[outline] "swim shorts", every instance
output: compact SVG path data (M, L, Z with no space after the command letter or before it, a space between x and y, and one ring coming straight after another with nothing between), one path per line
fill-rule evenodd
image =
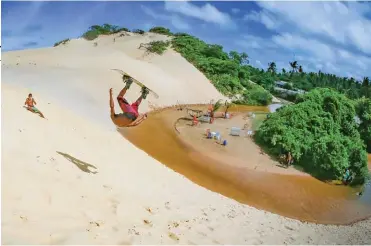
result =
M33 110L33 112L38 113L40 112L37 108L33 106L33 107L30 108Z

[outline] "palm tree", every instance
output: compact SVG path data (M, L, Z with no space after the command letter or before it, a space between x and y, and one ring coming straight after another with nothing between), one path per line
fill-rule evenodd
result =
M225 111L224 115L226 116L227 112L228 114L228 110L232 105L232 103L227 101L226 99L225 104Z
M295 62L289 62L290 65L292 69L292 73L296 72L298 68L298 64L297 61L293 61Z
M216 112L222 105L221 101L223 101L221 99L217 101L213 106L212 113Z
M272 62L268 63L268 65L269 66L267 70L268 71L274 74L276 73L276 66L275 62Z
M244 52L243 51L240 55L241 61L242 59L242 64L249 64L249 56Z
M364 77L362 83L362 93L365 97L369 97L370 93L370 81L368 77Z

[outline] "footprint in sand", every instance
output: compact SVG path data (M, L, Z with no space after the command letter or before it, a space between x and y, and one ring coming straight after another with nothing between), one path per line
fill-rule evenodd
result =
M169 232L168 235L170 238L176 241L179 241L180 240L178 236L175 234L171 232Z
M153 226L151 221L145 219L144 218L143 223L151 227Z
M25 216L21 215L19 216L20 218L21 219L25 222L29 221L27 220L29 219Z
M121 204L116 200L112 199L111 201L110 199L112 212L114 214L117 214L118 205Z

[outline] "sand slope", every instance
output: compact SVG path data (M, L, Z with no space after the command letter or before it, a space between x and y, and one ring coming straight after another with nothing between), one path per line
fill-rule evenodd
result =
M367 233L370 226L370 220L351 227L319 226L301 223L243 205L197 186L178 174L168 169L121 137L109 120L108 89L112 86L117 94L122 85L119 77L111 68L125 68L161 95L159 100L149 97L142 110L147 111L151 103L161 106L174 104L178 100L187 103L199 103L222 97L201 74L177 54L170 51L163 56L147 60L135 59L144 52L127 51L124 44L110 44L109 37L99 38L97 47L83 40L73 40L69 45L53 48L3 53L2 81L2 244L210 244L307 243L371 243L371 236ZM21 106L29 92L33 93L40 109L46 115L47 121L27 111ZM139 88L133 86L127 97L133 101L139 94ZM121 37L123 43L128 38L128 43L142 42L142 37Z

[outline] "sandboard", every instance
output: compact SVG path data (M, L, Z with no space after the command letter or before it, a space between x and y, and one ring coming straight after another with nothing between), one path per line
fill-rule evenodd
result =
M159 95L155 92L149 88L139 81L134 78L130 75L122 70L118 69L111 69L116 71L118 72L122 75L124 75L128 76L133 79L134 84L135 83L139 86L143 88L144 87L146 87L153 96L157 99L159 98Z

